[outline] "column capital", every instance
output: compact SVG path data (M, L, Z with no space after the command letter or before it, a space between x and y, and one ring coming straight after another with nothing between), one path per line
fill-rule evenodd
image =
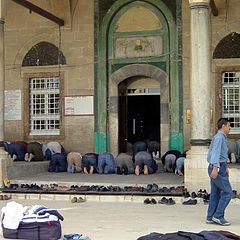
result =
M189 0L190 7L191 9L200 8L209 8L209 6L210 0Z
M4 24L5 23L4 19L0 18L0 24Z

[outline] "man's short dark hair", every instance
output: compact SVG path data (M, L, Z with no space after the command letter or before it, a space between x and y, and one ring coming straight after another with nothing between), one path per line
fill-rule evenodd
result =
M221 129L223 125L227 125L229 122L229 120L225 118L220 118L217 123L218 130L219 129Z

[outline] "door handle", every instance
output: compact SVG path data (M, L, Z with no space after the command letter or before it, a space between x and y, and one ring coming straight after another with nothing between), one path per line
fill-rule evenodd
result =
M136 121L137 120L133 119L133 135L135 135L136 131L135 126L136 128L135 123L136 125Z

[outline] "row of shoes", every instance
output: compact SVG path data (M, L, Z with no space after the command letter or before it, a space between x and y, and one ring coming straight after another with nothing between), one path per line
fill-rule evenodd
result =
M138 186L127 186L123 187L115 186L93 185L89 186L90 185L81 185L83 186L73 185L69 187L65 186L62 186L54 183L52 184L44 184L40 185L40 186L35 183L33 184L20 184L22 185L15 184L11 184L7 187L4 188L9 190L26 191L60 191L65 192L63 191L85 192L133 192L148 193L152 193L162 195L173 195L182 196L184 192L184 188L183 186L171 187L160 187L156 184L155 183L151 184L147 184L147 186L146 187Z
M158 201L153 198L147 198L144 200L144 204L157 204L157 203L161 204L170 205L174 205L175 203L175 202L172 198L168 198L164 197L159 200Z

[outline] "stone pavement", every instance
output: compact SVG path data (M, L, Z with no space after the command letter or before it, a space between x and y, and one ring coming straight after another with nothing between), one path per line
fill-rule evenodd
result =
M142 202L145 197L142 196L124 199L123 198L116 200L116 195L114 198L108 197L99 199L87 196L87 201L83 203L71 203L70 197L57 200L22 199L19 198L11 199L24 205L31 205L42 204L50 208L56 208L66 219L62 222L63 234L76 233L82 233L88 236L93 240L135 240L139 237L155 231L164 233L181 230L194 232L198 232L204 230L226 230L240 235L239 221L240 199L234 199L226 210L226 217L233 225L224 227L213 224L205 224L205 215L207 206L200 202L196 205L188 206L181 204L182 198L176 198L177 204L170 206L157 204L155 205L144 205ZM4 207L7 201L0 201L0 208ZM155 197L157 201L161 197ZM0 239L2 239L2 233L0 233Z

